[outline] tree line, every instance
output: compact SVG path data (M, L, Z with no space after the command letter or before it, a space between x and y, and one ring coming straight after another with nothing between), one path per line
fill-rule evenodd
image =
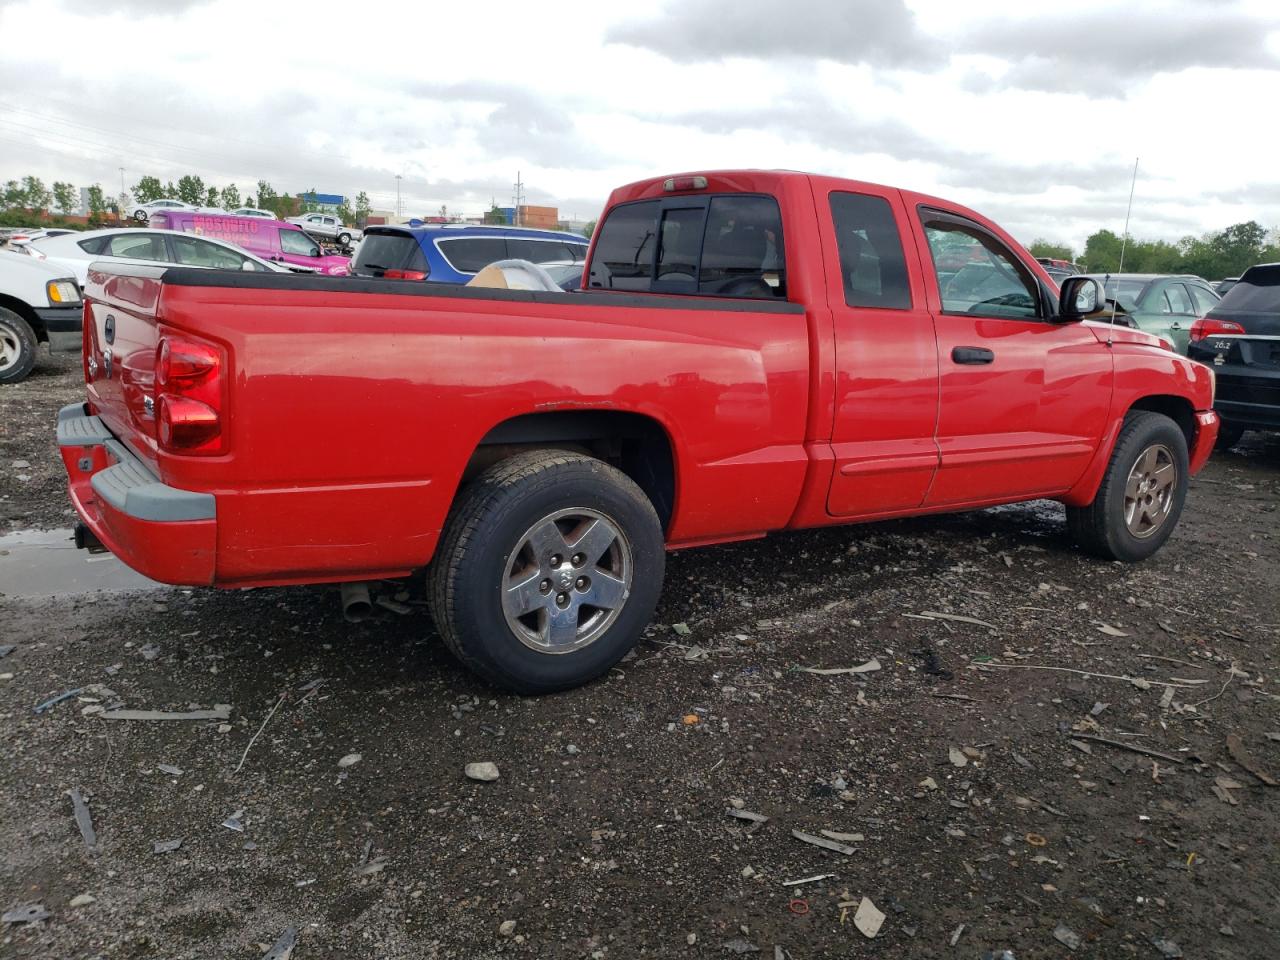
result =
M1121 249L1123 244L1123 271L1128 273L1189 274L1212 280L1238 276L1254 264L1280 261L1280 232L1270 231L1251 219L1199 237L1187 236L1176 242L1161 240L1140 240L1130 236L1126 241L1111 230L1100 230L1089 236L1079 255L1071 246L1038 239L1028 247L1033 256L1069 260L1090 273L1113 273L1121 270Z
M282 218L319 210L318 204L308 198L317 195L314 188L301 195L281 194L266 180L258 180L256 191L247 189L243 195L236 184L219 187L214 184L205 184L200 176L187 174L175 181L164 182L152 175L145 175L127 192L110 198L98 182L88 188L88 210L90 223L100 223L111 210L126 219L136 206L160 199L176 199L195 206L233 210L243 206L267 210ZM56 212L64 216L75 215L80 209L79 189L71 183L56 181L49 187L38 177L26 176L18 180L7 180L0 191L0 205L5 211L41 214ZM370 213L371 205L366 192L359 191L352 208L345 199L335 213L346 223L364 226Z

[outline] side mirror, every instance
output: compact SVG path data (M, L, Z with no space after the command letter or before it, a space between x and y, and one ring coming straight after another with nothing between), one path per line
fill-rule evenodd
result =
M1106 308L1105 294L1101 283L1093 278L1081 276L1072 276L1065 279L1060 287L1059 304L1059 316L1062 321L1067 322L1077 321Z

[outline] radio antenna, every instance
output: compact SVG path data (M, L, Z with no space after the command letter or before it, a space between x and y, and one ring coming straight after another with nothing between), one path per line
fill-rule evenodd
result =
M1136 157L1131 183L1131 187L1126 214L1117 274L1122 274L1133 201L1140 158ZM1111 315L1111 324L1114 326L1118 304L1118 299L1112 298L1113 305Z

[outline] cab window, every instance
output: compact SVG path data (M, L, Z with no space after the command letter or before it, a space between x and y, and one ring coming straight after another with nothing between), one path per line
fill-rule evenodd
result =
M1041 315L1038 287L1029 271L1005 245L981 227L950 216L942 216L923 211L923 223L944 313L1015 319L1039 319Z
M907 269L899 231L888 201L881 197L834 191L829 197L847 305L854 307L868 307L910 310L911 302Z
M589 286L595 288L748 298L786 298L786 290L781 219L776 200L771 197L744 195L692 196L632 203L615 207L602 225L590 266Z
M320 256L320 250L316 243L301 230L279 230L279 236L282 251L287 254L309 257L316 257Z

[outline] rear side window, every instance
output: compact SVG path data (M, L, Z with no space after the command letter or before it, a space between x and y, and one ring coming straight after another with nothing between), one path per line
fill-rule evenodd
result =
M616 207L609 215L602 227L591 263L589 282L591 287L613 289L647 291L651 283L655 248L659 201L645 201Z
M585 258L586 245L580 244L571 244L559 241L508 237L505 241L506 254L504 258L526 260L536 263L565 263L582 262Z
M396 233L371 233L364 236L352 266L353 271L357 276L382 277L389 270L410 270L429 275L429 267L417 239L410 234Z
M1183 285L1179 283L1173 283L1166 287L1163 300L1160 305L1161 312L1165 313L1187 315L1194 313L1190 299Z
M163 238L152 234L123 234L110 237L106 252L111 256L159 261L167 261L168 257Z
M477 273L487 265L507 258L506 241L500 237L465 237L454 239L436 241L436 245L447 261L457 270L464 273Z
M908 276L899 230L888 201L881 197L849 193L837 192L831 194L830 200L847 306L909 310L911 303Z
M76 243L85 252L92 254L101 254L107 245L109 237L98 237L81 240Z
M1205 288L1195 285L1189 285L1189 289L1195 304L1197 314L1202 316L1219 303L1219 297L1214 293Z
M729 195L639 202L616 207L603 224L590 267L589 284L593 288L704 294L723 297L786 298L781 218L776 201L771 196Z

